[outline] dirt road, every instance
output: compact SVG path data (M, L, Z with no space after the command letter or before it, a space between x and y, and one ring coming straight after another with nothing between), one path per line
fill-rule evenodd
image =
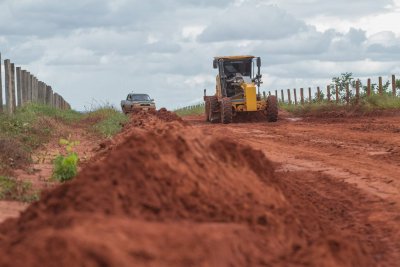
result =
M204 123L202 117L189 117L185 119L195 127L201 129L209 135L220 136L236 139L264 152L266 156L276 164L278 175L291 186L286 192L288 198L295 195L310 203L310 207L318 207L315 211L318 220L325 222L327 233L333 228L362 236L364 243L371 248L374 253L373 257L384 266L398 266L400 259L400 117L387 117L332 119L303 119L286 117L273 124L263 123L241 123L226 125L217 124L213 125ZM303 218L305 223L312 223L309 218Z
M42 266L43 262L54 262L59 266L78 266L85 262L89 266L224 266L229 267L256 266L375 267L400 266L400 204L399 129L400 117L302 120L295 118L284 117L277 123L206 124L200 116L182 119L164 110L154 114L144 113L132 114L130 122L125 125L123 131L110 140L100 143L94 155L75 179L43 194L40 200L26 209L19 218L7 220L0 225L0 266Z

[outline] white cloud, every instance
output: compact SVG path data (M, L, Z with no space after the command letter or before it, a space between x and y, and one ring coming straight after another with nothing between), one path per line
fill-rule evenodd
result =
M252 54L263 57L264 90L272 88L308 86L329 82L330 78L346 71L352 72L359 77L385 75L399 71L400 55L400 31L396 23L400 14L400 0L387 0L377 1L365 0L328 2L320 0L220 0L157 0L153 1L125 0L74 0L66 2L55 0L24 0L18 1L0 0L1 19L8 22L0 24L0 43L2 56L31 71L39 78L51 85L78 109L91 104L93 99L118 105L120 100L130 91L141 91L149 94L157 100L159 106L175 107L201 100L204 87L211 91L215 88L215 72L212 68L212 58L217 55Z

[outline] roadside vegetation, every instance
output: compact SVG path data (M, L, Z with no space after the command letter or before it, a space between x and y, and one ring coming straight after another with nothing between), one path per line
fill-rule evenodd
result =
M203 103L199 104L180 108L173 111L178 115L182 117L183 116L201 115L205 114L204 113L204 104Z
M57 181L61 182L65 182L71 180L77 175L78 169L79 158L78 154L74 150L74 146L79 145L79 141L73 141L65 139L60 139L59 142L60 145L64 146L65 152L64 154L61 154L56 157L53 162L53 173L52 178Z
M393 110L400 110L400 97L392 95L390 83L389 81L383 82L383 92L381 96L379 93L379 89L377 84L371 84L371 91L369 97L367 93L367 86L362 84L360 80L356 80L352 77L352 73L342 73L341 76L332 78L332 84L330 85L331 101L328 101L324 93L319 96L316 94L312 102L301 105L297 105L280 102L280 108L285 110L298 116L305 116L310 115L323 116L329 113L337 114L344 113L353 113L358 115L369 114L376 111ZM360 88L360 95L357 101L354 90L357 81L358 81ZM349 86L349 103L347 104L346 99L347 95L346 90L347 83ZM338 88L339 96L337 104L335 99L336 91L336 87ZM396 88L400 89L400 80L396 80Z
M83 116L79 112L68 110L59 110L48 106L35 104L30 104L18 109L14 115L0 114L0 175L8 174L12 169L21 168L31 162L31 153L42 145L50 140L53 130L58 122L71 123L78 121Z
M95 132L103 137L110 138L121 130L123 126L129 119L129 117L125 115L118 110L112 106L106 105L107 106L100 107L91 111L87 113L87 119L95 122L92 127Z
M31 183L27 181L21 181L11 178L3 176L0 176L0 200L18 201L25 202L31 202L39 200L39 192L34 190Z
M33 152L44 144L50 141L50 139L56 137L55 134L61 135L65 129L72 129L77 125L84 127L90 132L97 135L101 138L112 136L121 130L123 124L128 121L129 118L110 105L102 105L85 112L79 112L72 110L60 110L45 105L35 104L30 104L18 109L14 115L0 114L0 175L7 176L12 176L13 170L27 167L32 161L31 156ZM59 158L57 161L59 165L74 163L78 161L71 156L66 159ZM66 179L61 176L60 180ZM62 171L60 166L59 171Z

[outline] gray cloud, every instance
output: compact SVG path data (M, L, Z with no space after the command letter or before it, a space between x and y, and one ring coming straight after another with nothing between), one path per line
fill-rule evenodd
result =
M322 16L328 16L346 18L355 18L378 13L387 12L390 10L388 7L394 4L394 0L382 0L378 1L372 0L354 0L350 1L346 0L326 1L316 0L305 0L301 1L297 0L256 0L256 2L261 2L278 5L292 14L296 14L297 16L302 18ZM249 2L254 2L254 0L250 0Z
M204 42L212 42L238 40L259 40L278 39L283 38L307 29L305 23L296 19L283 10L275 6L267 5L262 5L255 8L253 6L243 5L238 6L233 6L225 10L220 14L218 14L212 22L199 37L199 41Z
M151 94L161 106L174 107L201 100L203 88L214 89L216 72L212 68L212 57L218 55L251 54L263 57L264 90L283 86L296 87L326 80L345 71L354 72L357 76L389 73L398 68L400 60L399 49L400 45L399 32L383 32L372 35L366 29L350 28L346 34L333 29L322 32L317 30L317 25L306 25L304 17L333 16L347 18L387 12L386 5L393 1L350 1L339 0L334 3L314 0L297 1L293 0L272 1L258 0L198 0L157 0L153 1L125 0L104 1L84 0L67 2L44 0L39 1L27 0L16 1L0 0L2 20L8 22L0 24L0 44L3 58L11 58L17 65L21 65L52 86L67 98L78 110L91 104L93 99L118 105L128 91L141 91Z

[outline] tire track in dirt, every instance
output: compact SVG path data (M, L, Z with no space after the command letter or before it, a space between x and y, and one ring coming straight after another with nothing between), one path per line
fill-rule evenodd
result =
M356 118L336 120L292 120L284 118L276 124L258 123L246 123L226 125L216 125L205 124L200 117L186 118L194 127L202 129L207 135L222 136L238 140L260 150L277 165L277 174L288 186L287 197L311 203L310 209L317 207L315 211L316 220L322 222L329 229L356 234L363 237L362 242L368 246L379 266L396 266L400 260L400 163L400 137L397 125L400 125L400 117L364 118ZM313 222L308 218L303 218L305 224ZM309 213L299 211L299 216Z

